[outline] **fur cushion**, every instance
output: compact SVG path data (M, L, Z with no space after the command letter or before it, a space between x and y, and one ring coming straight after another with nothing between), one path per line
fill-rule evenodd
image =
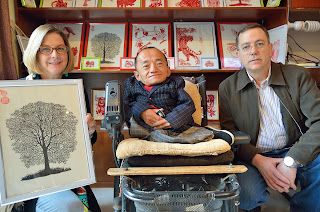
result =
M122 141L118 146L116 153L117 158L121 159L128 158L133 156L154 155L176 155L191 156L216 155L224 153L231 149L230 145L225 141L221 139L212 139L206 142L202 142L194 144L186 144L154 142L135 138L130 138Z

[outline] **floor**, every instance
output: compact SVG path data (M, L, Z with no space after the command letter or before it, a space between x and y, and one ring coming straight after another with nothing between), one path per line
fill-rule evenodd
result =
M270 198L268 202L262 207L262 212L288 212L290 211L289 207L289 203L279 192L275 192L270 190L272 198ZM113 188L92 188L93 192L94 192L99 204L102 211L103 212L112 212L114 211L112 206L113 204Z

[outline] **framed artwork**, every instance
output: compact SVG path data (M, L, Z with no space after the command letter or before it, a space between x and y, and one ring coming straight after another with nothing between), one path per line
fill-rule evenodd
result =
M168 3L168 7L201 7L201 0L191 0L193 1L187 0L169 0Z
M0 183L1 201L3 205L9 204L35 198L44 195L85 185L91 184L96 182L93 164L91 145L86 118L86 107L82 80L60 79L62 80L6 80L0 81L0 151Z
M101 57L100 65L100 69L120 69L120 58L126 56L127 48L127 37L126 39L127 32L127 28L128 22L97 22L95 23L88 23L86 36L84 55L86 57Z
M217 57L216 40L214 22L174 22L174 35L175 61L175 69L200 69L200 57Z
M82 57L82 64L81 69L84 70L100 70L100 57Z
M47 7L51 8L50 7L56 8L54 7L73 7L74 5L74 0L42 0L40 1L40 5L39 7L47 8Z
M225 0L226 2L226 6L229 7L263 7L264 3L263 5L263 0Z
M75 7L98 7L99 0L73 0L75 1L74 6Z
M142 0L142 7L167 7L167 1L169 0Z
M280 4L281 0L268 0L267 5L266 3L266 7L278 7Z
M92 103L92 114L94 119L97 120L101 120L104 118L105 112L105 90L103 89L92 89L91 95L92 99L91 101Z
M76 69L80 69L82 52L83 52L84 41L85 31L85 23L83 22L62 22L64 23L58 22L48 22L48 23L53 25L57 28L58 28L64 32L70 44L72 53L73 53L75 62L74 68Z
M218 91L216 90L211 90L213 91L208 90L206 91L207 105L207 116L208 120L212 120L217 121L219 120L219 114L218 97Z
M21 2L22 6L30 8L36 8L36 5L35 0L21 0Z
M200 69L203 70L215 70L219 69L219 64L218 57L200 57Z
M202 7L224 7L225 1L226 0L203 0L201 1Z
M123 70L135 70L135 58L133 57L121 57L120 60L121 60L120 63L120 69Z
M270 42L272 46L272 55L271 59L272 61L277 63L278 62L285 64L285 60L287 51L287 29L287 24L280 26L273 29L268 30L269 35L270 39Z
M171 27L170 22L145 22L135 23L135 22L130 24L129 45L129 57L134 57L144 48L151 46L155 47L162 51L167 57L171 57Z
M230 22L228 23L217 23L217 29L219 42L219 47L221 66L222 69L238 69L242 68L240 60L237 55L236 41L236 36L239 31L245 26L249 23L234 23Z
M168 66L170 67L170 70L174 70L175 68L175 58L173 57L167 57Z
M99 6L102 7L122 7L120 8L127 7L140 7L141 3L140 0L125 0L127 1L121 0L100 0L100 2Z

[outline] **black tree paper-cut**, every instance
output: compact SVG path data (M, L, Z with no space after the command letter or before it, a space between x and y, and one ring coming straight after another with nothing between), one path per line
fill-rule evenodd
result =
M20 155L21 160L27 168L34 165L44 165L44 170L41 170L37 173L29 174L21 180L26 180L58 173L71 170L70 168L50 168L50 164L55 163L62 163L66 164L70 156L70 153L74 151L77 143L76 139L76 125L78 121L71 111L67 110L64 105L49 103L39 101L34 103L30 103L16 110L6 122L12 142L13 150Z

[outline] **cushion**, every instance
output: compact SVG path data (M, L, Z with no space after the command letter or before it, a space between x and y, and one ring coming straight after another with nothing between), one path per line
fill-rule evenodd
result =
M185 80L185 86L184 90L190 95L195 105L196 110L192 115L193 118L195 122L196 123L200 125L201 125L202 118L201 105L201 97L199 93L197 85L187 80Z
M224 153L231 149L230 145L225 141L221 139L212 139L208 141L194 144L184 144L174 143L156 142L150 141L134 138L130 138L122 141L118 146L116 153L117 158L121 159L128 158L133 156L152 155L174 155L193 156L216 155Z

